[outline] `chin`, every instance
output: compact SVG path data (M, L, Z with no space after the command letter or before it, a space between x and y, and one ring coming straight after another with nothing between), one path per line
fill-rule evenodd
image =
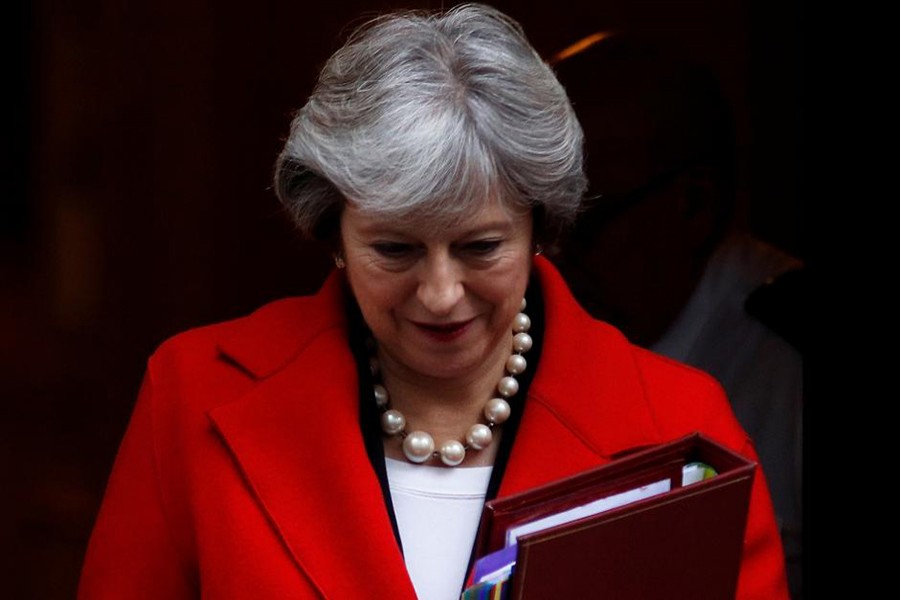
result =
M426 377L441 379L452 379L464 377L476 371L483 366L487 359L483 354L475 354L468 352L458 354L450 353L435 356L429 360L421 360L422 356L416 357L420 360L413 360L406 366Z
M416 370L425 376L440 379L453 379L463 377L477 368L477 362L471 361L438 361L427 364Z

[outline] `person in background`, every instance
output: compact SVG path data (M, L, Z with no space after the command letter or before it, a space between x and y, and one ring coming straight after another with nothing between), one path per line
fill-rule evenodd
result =
M618 331L583 312L540 249L576 216L586 187L582 166L582 131L563 88L511 18L484 5L462 5L446 12L394 12L364 25L328 60L308 101L297 113L276 164L275 191L302 233L332 246L336 267L317 295L275 301L246 317L188 331L163 343L152 357L89 544L79 590L82 600L109 598L369 598L457 600L465 582L484 501L539 486L608 462L622 452L671 440L699 431L755 461L755 452L713 378L630 344ZM754 478L737 589L740 600L769 600L787 597L783 558L765 478Z
M734 124L714 73L634 35L600 32L560 53L555 60L556 73L566 90L585 132L586 171L590 184L587 203L573 230L549 252L581 305L596 317L616 325L635 343L708 372L723 385L736 415L753 440L770 485L784 545L793 597L801 598L803 347L802 300L805 272L799 260L736 227L736 152Z

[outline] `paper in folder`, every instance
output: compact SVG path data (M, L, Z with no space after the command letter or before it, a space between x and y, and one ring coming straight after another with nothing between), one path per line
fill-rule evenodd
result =
M540 600L563 598L660 599L721 600L734 597L738 575L751 488L756 464L697 433L674 441L638 451L591 470L531 490L486 502L476 543L475 583L461 597Z

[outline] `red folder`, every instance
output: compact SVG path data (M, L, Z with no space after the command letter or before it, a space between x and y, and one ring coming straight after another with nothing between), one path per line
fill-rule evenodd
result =
M674 441L645 449L591 470L534 489L486 503L476 544L477 557L505 547L506 528L669 478L670 491L562 525L520 536L510 598L521 599L593 598L658 600L720 600L734 597L738 575L751 488L756 464L698 433ZM683 487L681 483L682 466L695 460L714 467L718 475Z

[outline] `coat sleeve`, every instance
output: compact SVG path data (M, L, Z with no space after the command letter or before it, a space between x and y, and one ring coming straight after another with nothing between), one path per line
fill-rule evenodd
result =
M653 403L657 423L665 438L672 439L698 430L760 465L752 440L735 417L723 387L708 374L641 350L639 354L646 366L642 372L644 384ZM752 487L736 594L736 600L785 600L789 598L782 545L764 472L760 466L756 470Z
M787 600L789 596L785 571L784 557L773 508L763 470L758 468L752 488L747 524L745 534L741 569L738 581L736 600ZM755 450L750 440L745 437L744 446L740 450L741 454L759 463Z
M199 597L190 565L166 514L154 441L153 407L154 403L152 373L148 370L124 438L120 446L101 507L88 545L79 585L78 596L79 600L164 598L176 600Z
M733 412L724 390L718 382L708 374L639 349L638 354L642 367L642 378L658 428L664 439L673 439L696 431L700 431L758 464L759 460L751 439L742 427ZM752 486L736 595L736 600L785 600L789 598L782 546L764 472L758 466Z

